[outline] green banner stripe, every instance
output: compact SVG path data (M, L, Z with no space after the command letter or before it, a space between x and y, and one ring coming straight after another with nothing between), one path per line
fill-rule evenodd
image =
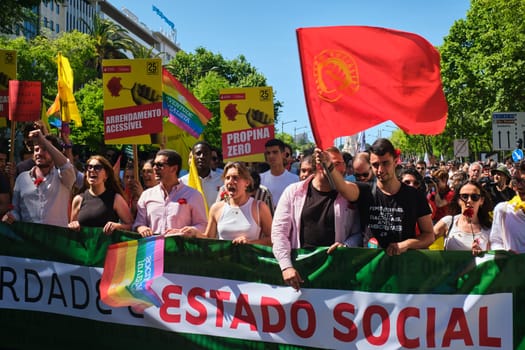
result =
M483 260L474 258L469 251L444 252L419 250L392 257L386 256L382 250L340 248L328 257L325 247L312 250L294 250L294 265L305 280L304 287L373 292L426 294L487 294L504 292L513 293L513 341L516 348L525 348L525 263L525 255L516 255L505 252L491 252L486 254ZM282 285L282 275L270 247L251 245L234 245L226 241L171 237L165 240L165 272L204 276L271 284ZM118 339L130 337L130 344L139 345L142 339L149 344L158 335L160 344L181 344L180 348L226 349L237 348L284 348L277 345L205 336L177 334L151 329L145 330L97 322L62 316L7 310L0 310L3 336L7 339L5 346L11 346L21 334L35 334L24 338L25 342L40 341L47 336L56 339L82 339L88 337L95 325L114 342L116 333L121 332L127 336ZM117 232L111 236L102 235L101 229L83 229L79 232L57 227L24 223L16 223L11 226L0 224L0 255L34 258L80 265L102 267L107 247L112 243L138 238L134 234L127 232ZM63 325L57 326L54 320L63 320ZM99 339L90 339L85 344L91 344ZM25 332L17 332L20 326Z

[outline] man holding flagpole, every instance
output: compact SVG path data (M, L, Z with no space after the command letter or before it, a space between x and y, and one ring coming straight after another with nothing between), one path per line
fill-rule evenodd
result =
M399 255L410 249L425 249L434 241L434 235L430 208L427 203L424 194L409 186L400 182L395 173L395 167L400 154L388 139L377 139L371 147L370 161L376 180L373 184L363 183L353 183L345 181L337 171L333 171L334 167L327 154L316 148L316 161L325 165L333 179L337 190L349 201L357 204L361 217L361 224L364 232L368 227L381 248L385 249L388 255ZM420 230L420 235L416 236L415 232L416 222Z

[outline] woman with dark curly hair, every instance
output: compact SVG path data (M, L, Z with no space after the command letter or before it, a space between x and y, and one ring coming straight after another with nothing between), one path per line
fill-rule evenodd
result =
M107 159L99 155L94 155L86 161L85 184L80 194L76 195L73 200L72 205L71 219L68 227L75 230L79 230L81 226L98 227L102 227L104 233L109 235L115 230L130 230L133 223L133 217L124 197L123 191L115 174L112 166Z
M444 250L471 250L476 255L489 248L489 236L492 223L490 213L493 207L490 197L480 183L476 181L469 180L464 182L456 188L453 198L449 206L449 213L452 214L444 217L435 224L434 229L436 237L445 236Z

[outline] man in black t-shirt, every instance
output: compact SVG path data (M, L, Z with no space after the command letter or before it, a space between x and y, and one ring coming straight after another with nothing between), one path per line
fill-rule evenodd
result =
M331 171L337 190L349 201L356 202L360 213L362 226L369 229L378 242L380 247L385 249L388 255L398 255L410 249L418 249L427 248L434 240L434 236L430 209L423 194L415 189L399 181L394 171L400 155L388 139L377 139L371 147L370 161L376 180L375 184L357 184L345 181L342 176L336 172ZM316 150L317 161L323 161L329 169L330 165L327 157L320 150ZM420 235L416 237L415 230L416 222L420 230Z

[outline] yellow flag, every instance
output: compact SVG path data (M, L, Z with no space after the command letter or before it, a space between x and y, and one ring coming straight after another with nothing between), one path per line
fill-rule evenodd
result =
M58 52L57 62L58 68L58 93L56 99L47 112L48 116L61 110L61 117L62 121L69 123L73 121L76 127L82 126L81 118L73 93L73 87L74 83L73 72L70 65L69 60Z
M52 129L51 128L49 122L47 112L46 114L45 104L46 103L42 102L42 108L41 115L41 119L45 126L48 132Z
M206 197L203 190L201 181L198 174L198 171L194 162L192 158L191 158L189 162L190 168L189 167L188 180L188 186L198 190L202 195L203 198L206 211L206 215L208 215L208 210L209 210L207 202Z

